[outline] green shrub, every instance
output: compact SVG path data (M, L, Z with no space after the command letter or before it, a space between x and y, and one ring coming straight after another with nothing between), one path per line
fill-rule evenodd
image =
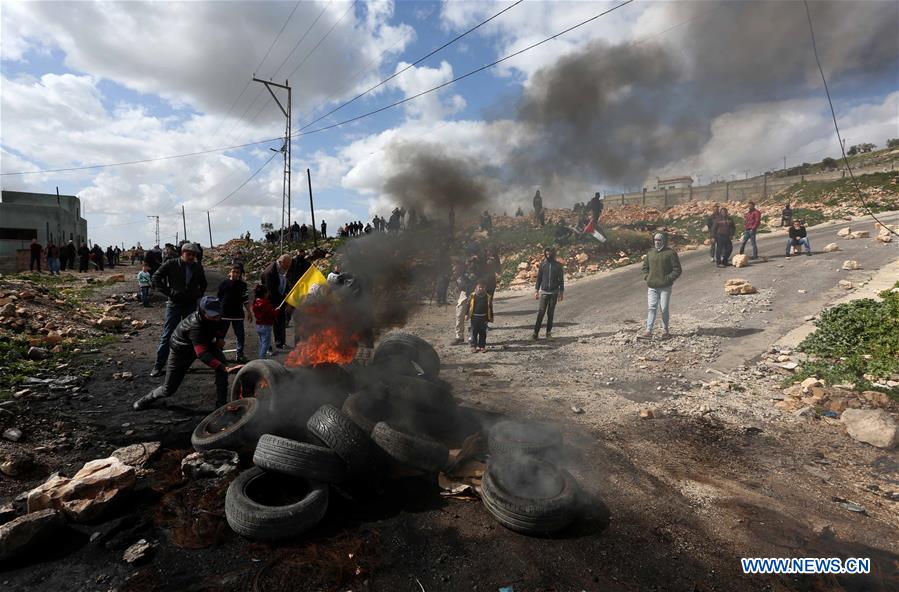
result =
M883 378L899 372L899 294L884 290L880 295L883 300L861 299L838 305L823 312L818 320L816 331L804 339L799 346L799 350L817 357L816 361L803 364L795 378L803 378L814 375L831 383L849 381L870 388L870 382L864 379L865 374Z

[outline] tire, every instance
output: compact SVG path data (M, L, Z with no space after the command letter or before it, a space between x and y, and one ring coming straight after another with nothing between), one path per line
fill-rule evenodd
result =
M296 440L307 440L308 432L305 426L311 416L323 405L331 405L340 409L352 388L352 376L340 367L330 365L313 368L295 368L285 369L286 378L278 386L271 405L273 417L278 421L272 433Z
M386 379L388 396L388 401L398 409L413 409L426 412L437 413L446 413L455 409L456 404L449 390L443 386L422 378L398 375Z
M553 449L560 447L562 443L562 436L560 430L552 424L540 422L526 422L514 420L505 420L497 423L489 430L488 445L491 454L500 455L509 453L536 456L540 456Z
M412 362L418 365L425 376L437 378L440 370L440 359L435 349L425 340L407 333L395 332L383 337L373 354L373 363L392 373L408 375L415 375L419 373Z
M266 470L325 483L339 483L346 479L347 473L346 463L330 448L293 440L265 433L259 440L254 453L253 461L256 466Z
M359 392L351 395L346 399L342 407L342 412L361 428L365 433L370 435L374 427L377 422L386 420L389 414L389 405L384 399L366 392Z
M257 397L257 387L263 379L269 385L264 391L259 393L259 398L265 399L274 394L275 390L288 376L288 370L274 360L265 359L263 360L253 360L249 362L237 373L229 391L229 400L233 401L248 397Z
M252 450L260 434L259 430L263 421L263 413L257 399L253 398L246 398L230 402L214 411L200 422L193 431L191 438L191 443L195 450L200 451L215 449L225 449L239 451Z
M522 456L518 457L500 456L491 459L484 474L481 485L482 500L486 508L500 524L511 530L524 534L547 534L561 531L572 522L577 512L577 483L568 472L538 458Z
M328 485L277 473L267 472L257 466L240 474L229 486L225 498L225 516L230 527L241 536L255 540L279 540L296 536L309 530L319 523L325 514L328 504Z
M433 473L437 473L443 470L448 463L449 451L446 447L432 440L414 436L394 429L386 423L380 422L375 425L372 434L372 439L388 456L397 461L408 466Z
M310 432L334 451L349 467L350 476L364 480L377 478L377 474L383 463L377 447L365 431L337 409L330 405L324 405L308 420L307 427Z

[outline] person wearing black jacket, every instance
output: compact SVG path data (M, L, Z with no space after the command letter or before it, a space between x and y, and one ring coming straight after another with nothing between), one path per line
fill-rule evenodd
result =
M135 402L132 407L136 410L145 409L159 399L171 396L176 392L193 362L198 358L215 371L216 407L220 407L227 402L227 374L235 372L242 366L227 366L222 350L225 326L221 322L221 302L216 298L207 296L200 300L199 309L181 320L171 337L171 346L167 358L164 383Z
M207 283L203 267L196 260L197 249L193 243L183 245L181 257L167 260L160 267L153 276L153 286L168 298L166 306L163 330L157 350L156 362L150 376L162 375L163 367L169 355L169 341L172 334L183 319L195 311L197 302L205 294Z
M544 251L544 261L540 263L535 285L535 299L539 300L539 308L532 339L537 340L545 314L547 319L546 328L546 339L552 339L552 329L555 305L564 299L564 270L560 263L555 260L556 250L548 246Z
M279 308L273 331L275 346L282 349L285 345L287 320L293 309L288 305L282 305L284 299L294 285L311 265L305 258L305 251L300 250L294 258L287 254L282 255L265 269L261 279L268 292L268 298L274 308Z
M79 257L79 272L84 272L88 271L90 251L86 244L82 243L77 249L77 253Z
M68 269L73 271L75 267L75 258L77 254L77 251L72 240L69 240L67 244L61 249L61 269L64 270Z
M811 248L806 229L800 220L794 220L789 230L789 237L786 248L786 257L790 257L792 248L795 247L804 246L806 255L811 257Z

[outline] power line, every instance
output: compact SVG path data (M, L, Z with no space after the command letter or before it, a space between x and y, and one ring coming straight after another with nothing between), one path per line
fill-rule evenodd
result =
M899 235L896 231L881 222L875 215L865 200L857 181L854 175L847 157L843 143L836 116L835 111L825 75L820 61L816 44L813 25L809 6L807 0L803 0L807 15L812 46L817 66L819 70L832 116L833 123L843 159L859 199L867 212L882 228L886 228L891 234Z
M300 63L287 77L288 79L301 69L308 59L318 48L337 26L358 3L359 0L355 0L350 6L328 31L307 54Z
M304 136L335 128L387 110L413 100L462 80L480 72L488 69L546 43L635 1L627 0L626 1L538 42L503 57L429 89L374 110L355 117L351 118L326 126L307 131L300 130L292 135L297 136Z
M253 146L275 141L283 141L282 137L277 138L273 138L242 144L215 148L188 153L136 160L111 163L88 165L55 169L46 169L31 171L5 172L0 174L0 176L22 175L35 174L64 172L132 165L201 155L231 150Z
M272 76L273 77L281 70L292 55L295 50L296 50L319 20L327 9L329 5L326 3L320 12L294 46L281 63ZM260 88L260 93L262 92Z
M635 1L627 0L626 1L595 15L540 41L466 73L449 81L367 113L326 126L308 131L299 131L293 134L294 137L308 135L335 128L384 111L413 100L462 80L504 62L572 31ZM241 148L253 146L275 141L282 141L284 138L270 138L264 140L176 155L130 161L54 169L0 173L1 176L62 172L138 164L226 151Z
M280 152L276 152L267 160L251 175L241 184L222 199L207 209L211 210L220 205L235 194L260 173L277 155L281 154Z
M525 0L518 0L509 6L493 15L469 29L437 48L390 76L386 78L325 114L301 127L299 132L328 117L339 110L351 104L363 96L373 91L422 62L483 26L523 2Z

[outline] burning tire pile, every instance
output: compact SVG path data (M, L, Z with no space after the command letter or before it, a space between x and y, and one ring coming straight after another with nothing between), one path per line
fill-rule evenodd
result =
M435 349L422 339L402 332L386 335L375 350L371 366L329 366L287 369L272 360L256 360L246 365L236 377L231 390L231 402L211 413L195 428L191 442L199 452L222 448L241 452L244 459L252 458L254 466L241 473L229 486L225 500L225 515L230 528L247 539L271 541L294 537L316 526L327 513L330 494L379 493L392 469L435 475L450 470L451 456L447 443L459 435L462 414L447 384L439 379L440 362ZM468 455L488 460L479 486L484 506L504 527L526 534L546 534L566 528L576 516L577 483L569 473L548 461L563 443L559 430L550 425L502 420L488 430L489 456L484 449ZM464 436L481 430L477 423Z

